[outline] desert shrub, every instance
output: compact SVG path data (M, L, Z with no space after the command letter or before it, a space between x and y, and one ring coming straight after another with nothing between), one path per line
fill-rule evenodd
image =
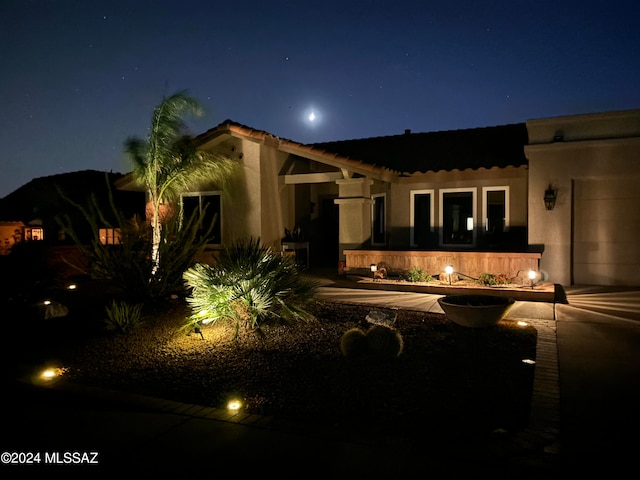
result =
M161 240L159 246L159 261L156 272L152 275L153 265L151 254L153 245L152 228L145 220L138 217L127 218L115 206L109 185L111 213L107 215L101 211L96 200L93 196L85 206L66 199L80 211L93 238L89 243L82 241L76 231L81 227L74 224L68 215L57 218L59 224L78 246L88 263L88 268L70 263L72 267L94 278L106 281L121 291L131 301L155 299L165 297L172 293L184 291L183 272L193 264L193 258L206 247L208 233L213 229L213 224L208 225L207 234L202 235L202 228L205 212L195 212L191 217L184 219L176 215L164 223L161 230ZM100 238L100 229L105 227L119 230L119 242L115 245L104 244Z
M142 304L131 304L127 302L113 300L111 304L105 307L105 310L107 315L106 328L123 334L128 334L139 326L142 320Z
M297 321L314 318L306 309L307 304L313 300L317 285L316 281L303 276L294 259L261 244L259 239L240 240L222 251L214 266L200 262L186 270L183 277L190 291L187 300L193 312L185 324L185 328L193 329L220 321L227 321L235 325L236 337L242 328L263 334L263 327L276 324L291 325Z
M479 276L478 281L481 285L501 285L508 284L510 279L504 274L496 274L484 273Z
M340 348L342 353L345 357L352 358L361 357L365 355L368 349L366 333L361 329L356 327L348 330L341 336L340 343Z
M414 267L405 274L405 279L410 282L427 282L433 280L432 276L425 272L422 268L418 267Z
M399 356L403 350L403 339L399 331L395 328L378 324L371 327L366 333L366 339L368 352L375 356L383 358L394 358Z

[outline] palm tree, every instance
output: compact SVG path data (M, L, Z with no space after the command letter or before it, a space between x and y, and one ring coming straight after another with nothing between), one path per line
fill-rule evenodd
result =
M125 141L125 150L133 164L133 175L136 182L145 188L152 210L152 249L153 275L157 270L159 260L159 246L161 239L161 207L170 205L180 198L180 194L197 184L206 183L222 184L230 177L235 164L227 157L196 149L192 138L186 132L186 125L183 118L187 113L200 117L204 112L199 102L183 90L163 99L154 110L149 134L147 140L131 137Z

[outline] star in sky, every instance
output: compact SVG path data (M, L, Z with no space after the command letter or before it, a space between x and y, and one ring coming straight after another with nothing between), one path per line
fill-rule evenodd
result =
M636 0L552 1L525 2L517 0L432 2L363 0L205 2L196 1L111 0L107 2L28 0L4 0L0 5L0 52L3 70L0 82L0 198L36 177L87 169L126 172L132 168L122 150L126 137L145 137L154 107L166 96L183 89L202 102L207 115L187 122L195 136L229 119L303 144L418 132L473 128L523 122L529 119L640 108L640 28L640 12Z

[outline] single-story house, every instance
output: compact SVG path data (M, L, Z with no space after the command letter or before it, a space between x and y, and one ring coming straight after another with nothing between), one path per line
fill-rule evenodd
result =
M243 237L259 237L263 243L277 249L294 248L313 266L331 266L343 273L368 270L370 264L384 264L389 271L419 267L431 274L439 274L450 264L461 274L475 277L485 272L519 276L534 268L547 281L563 285L581 284L639 286L640 251L637 247L640 225L640 109L529 120L518 124L461 130L424 133L405 132L398 135L312 144L302 144L228 120L194 138L198 148L226 155L241 164L242 175L224 190L213 184L184 193L182 200L186 211L209 203L210 213L218 213L217 240L208 253L213 258L219 248ZM115 182L123 190L137 189L128 175Z

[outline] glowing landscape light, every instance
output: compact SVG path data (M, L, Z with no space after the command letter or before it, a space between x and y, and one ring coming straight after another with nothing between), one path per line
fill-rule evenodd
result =
M39 376L42 380L49 381L61 376L65 373L66 369L64 368L49 367L45 369L40 372Z
M528 359L523 359L522 362L523 363L527 364L532 365L536 363L535 360L530 359L526 358Z
M454 271L454 269L452 265L449 265L445 266L445 272L448 276L450 286L451 284L451 275Z
M241 400L233 399L229 401L227 405L227 409L231 411L238 411L242 406Z

